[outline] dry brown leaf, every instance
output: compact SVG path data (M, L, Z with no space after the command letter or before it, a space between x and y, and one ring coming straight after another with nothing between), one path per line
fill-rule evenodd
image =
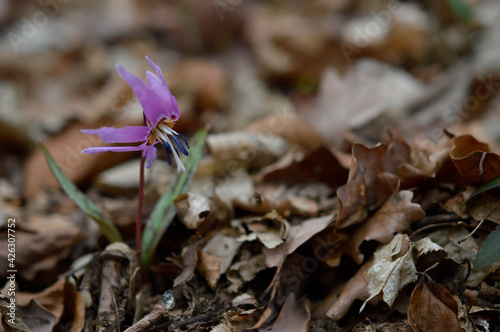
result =
M448 291L438 284L431 281L426 282L424 279L428 276L425 276L417 285L413 291L410 300L410 304L408 308L408 320L412 328L415 332L424 331L459 331L460 327L457 316L458 312L458 305L457 301Z
M290 227L289 223L279 215L276 211L268 213L260 218L245 218L240 221L236 220L232 222L233 227L238 226L240 228L242 235L237 239L239 242L259 240L266 247L271 249L276 247L283 243L288 236ZM245 223L245 227L241 226Z
M261 328L271 316L273 312L272 308L269 306L268 305L258 320L253 326L249 328L251 330Z
M498 197L485 194L483 194L479 197L475 197L467 203L467 210L474 219L479 221L484 220L489 220L494 222L500 225L500 206L499 202Z
M418 144L413 144L411 154L410 152L409 164L403 164L398 167L398 175L402 178L402 182L405 188L409 188L420 184L421 182L431 178L435 178L443 166L449 159L449 147L444 144L435 147L436 151L429 151L425 149L428 147L419 147Z
M248 167L257 168L261 168L270 164L276 160L289 150L290 146L289 142L282 137L265 133L252 133L240 131L231 132L207 135L206 143L210 153L217 159L226 160L232 160Z
M344 184L347 180L348 172L340 163L332 152L324 146L320 147L312 151L305 156L301 153L295 152L293 156L286 155L275 163L265 168L258 174L256 178L261 181L271 181L290 184L295 184L298 182L322 182L327 184L334 188Z
M265 261L265 255L261 254L249 258L251 259L242 260L233 264L226 273L226 277L232 284L228 289L229 292L237 292L240 287L246 282L253 280L257 274L259 272L267 268Z
M207 280L207 282L212 289L215 289L221 274L220 269L221 271L221 265L224 258L218 256L214 256L209 253L201 251L199 255L199 259L197 263L197 269L200 274Z
M427 238L423 238L415 243L410 243L407 235L397 234L391 242L377 249L374 255L374 261L367 273L368 281L368 291L370 296L359 310L363 310L364 306L372 300L376 302L380 298L391 307L398 296L401 289L410 283L417 280L416 260L421 256L429 252L442 250L442 248Z
M373 263L373 260L369 260L361 266L353 277L346 283L338 297L333 298L329 295L325 301L330 302L330 301L334 302L329 308L326 314L328 317L334 320L339 320L344 317L355 300L361 300L365 301L369 297L368 288L369 281L368 280L367 273Z
M350 226L354 222L358 222L364 219L367 211L371 211L382 205L393 192L397 183L396 179L399 165L408 163L410 151L410 147L401 139L394 138L389 146L382 144L377 145L372 148L368 148L360 144L354 144L352 151L353 161L349 174L348 182L342 187L337 192L339 202L340 212L338 220L338 225L342 228ZM343 220L353 214L354 221L347 222Z
M305 299L297 300L295 299L295 295L292 291L287 297L284 305L280 313L274 323L269 327L258 329L262 332L267 331L307 331L311 317L309 301Z
M334 320L338 320L345 316L354 300L361 300L366 301L361 308L361 311L369 301L376 302L380 299L384 300L391 307L403 287L412 281L417 279L417 271L415 265L415 260L419 257L430 251L442 250L442 248L431 241L425 238L413 244L410 243L407 235L398 234L390 243L379 247L373 258L362 265L356 273L344 286L338 298L335 293L330 294L323 302L322 307L330 305L326 315Z
M275 267L281 264L286 256L290 254L316 234L320 232L333 222L335 215L333 214L303 221L301 224L292 226L290 228L288 237L286 238L286 242L275 248L263 248L263 251L266 256L266 263L268 267Z
M70 282L65 278L61 278L49 287L38 293L31 293L16 291L16 303L18 306L19 312L24 318L26 325L37 331L52 331L55 326L63 320L73 322L70 324L64 325L72 332L82 331L85 321L85 306L79 292L76 291L75 285Z
M419 204L410 202L414 193L405 190L399 191L399 185L381 208L360 227L346 245L345 252L352 257L356 263L361 264L365 256L360 252L359 248L364 241L374 240L384 244L390 242L395 234L403 232L407 230L412 222L425 217L425 213L422 209Z
M174 201L174 203L179 212L182 216L182 221L188 229L197 229L198 225L204 220L202 215L209 213L210 209L210 200L204 195L200 193L194 192L189 192L179 195Z
M322 143L322 139L310 125L296 114L286 114L282 115L271 115L263 119L258 120L250 125L246 128L247 131L260 133L267 132L284 137L286 139L290 142L298 145L310 151L312 151L320 147Z
M198 271L203 275L211 287L215 289L216 286L221 274L225 273L230 266L232 261L240 247L242 243L238 243L235 238L218 233L213 237L212 237L200 252L199 255L197 266Z
M42 306L52 314L58 322L63 313L64 309L64 289L66 282L65 278L61 278L55 283L51 286L39 293L35 294L20 292L15 295L19 305L24 306L28 306L32 299L36 300L38 304Z
M472 136L470 135L463 135L452 138L452 142L453 146L450 152L450 157L458 171L468 182L476 184L485 182L500 174L500 155L490 152L489 145L478 141Z
M33 298L29 303L24 306L19 306L18 309L19 314L22 318L27 327L29 327L31 331L49 332L53 331L58 321L54 315L41 305Z
M477 271L475 270L470 271L467 264L461 264L464 262L474 262L477 253L481 248L481 244L480 240L472 236L469 236L470 231L463 227L458 226L456 227L450 227L446 229L439 229L428 234L428 238L442 247L445 251L450 259L460 264L457 271L452 279L461 284L463 283L470 287L477 287L495 268L492 266L483 268ZM496 268L498 268L499 263Z
M250 200L240 197L235 199L233 203L235 208L238 208L255 214L262 215L273 211L274 210L284 216L289 216L292 208L290 201L283 196L283 186L275 185L269 186L261 186L257 188Z
M173 286L175 287L186 281L191 279L194 274L197 265L198 259L198 247L199 241L195 241L184 248L182 252L183 261L185 267L181 274L175 278Z
M254 184L251 177L245 170L239 168L233 172L224 171L220 173L218 172L214 173L213 185L214 185L213 189L218 197L228 208L231 212L233 209L233 201L238 198L245 200L249 200L253 195L255 191ZM228 170L232 170L229 162L228 164Z
M11 298L6 295L0 293L0 327L2 327L2 331L9 332L31 332L31 330L24 322L21 315L16 310L13 312L10 310L13 305L15 309L15 303L11 302Z
M33 281L41 274L48 271L54 271L59 263L68 257L72 249L76 244L85 239L85 232L81 230L76 226L65 216L56 214L45 216L32 215L29 219L29 223L25 223L17 222L16 227L20 229L16 232L16 265L18 266L19 276L27 280ZM0 259L7 261L7 252L6 250L0 254ZM0 242L0 247L6 247L7 237L5 236ZM6 269L0 272L0 278L6 278Z

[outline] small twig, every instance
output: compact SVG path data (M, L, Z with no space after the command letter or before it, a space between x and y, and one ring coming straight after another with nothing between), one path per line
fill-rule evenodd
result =
M199 322L203 321L212 317L216 315L214 313L210 313L208 314L204 314L197 316L191 317L187 319L176 324L178 328L183 328L189 325Z
M464 226L465 227L470 226L462 222L444 222L446 223L432 224L419 228L409 237L410 239L424 231L429 229L447 226L451 226L463 224Z
M474 230L465 237L457 242L460 244L465 241L477 231L483 223L490 215L500 202L496 202L488 212L487 214L479 223L474 229Z
M459 244L463 243L465 241L477 231L477 228L478 230L486 219L482 219L479 223L473 230L473 231L466 236L462 239L459 240L458 243Z
M153 328L157 328L161 324L162 324L169 319L168 313L175 305L172 293L168 291L163 295L161 304L155 306L152 312L145 316L143 318L124 331L127 332L143 332Z

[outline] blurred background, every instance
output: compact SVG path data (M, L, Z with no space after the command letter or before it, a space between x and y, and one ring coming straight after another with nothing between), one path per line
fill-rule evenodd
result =
M36 140L44 141L65 172L77 183L87 183L97 172L137 155L109 153L89 156L80 155L81 149L99 144L97 138L80 134L79 129L140 124L142 115L139 104L127 85L116 72L115 65L120 64L143 79L148 66L145 54L161 66L168 84L179 102L182 115L176 129L187 136L207 124L211 124L213 132L240 130L269 115L292 114L311 126L327 145L349 152L352 141L378 142L388 124L419 132L429 137L432 128L450 127L457 122L471 119L492 99L495 82L498 78L500 38L498 1L483 0L399 1L350 1L344 0L272 1L225 0L155 1L5 0L0 5L0 146L2 186L7 185L20 198L29 198L44 188L55 185L40 154L36 152ZM489 80L485 100L479 100L466 117L460 112L475 86ZM374 119L380 120L371 132L358 132L357 137L346 135L346 130L363 127ZM410 116L415 125L411 129L407 122ZM306 146L309 137L302 137Z

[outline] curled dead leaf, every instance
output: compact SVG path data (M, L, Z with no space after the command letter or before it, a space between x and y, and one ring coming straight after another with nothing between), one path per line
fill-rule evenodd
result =
M275 248L284 242L288 235L290 226L288 222L275 211L268 213L260 218L248 218L232 221L233 227L239 227L243 234L238 239L239 242L257 240L264 244L269 249ZM244 223L245 227L242 227Z
M458 171L468 182L477 184L486 182L491 179L500 174L500 155L490 152L489 145L478 141L472 136L470 135L463 135L452 138L452 148L450 152L450 157Z
M200 193L194 192L188 192L180 195L175 199L174 203L176 207L183 217L182 220L185 226L189 229L196 229L203 220L203 214L209 213L210 207L210 200L205 196Z

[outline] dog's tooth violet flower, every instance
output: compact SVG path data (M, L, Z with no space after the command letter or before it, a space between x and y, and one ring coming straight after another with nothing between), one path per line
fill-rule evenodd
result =
M137 146L126 146L94 147L85 149L81 153L90 154L109 151L114 152L141 151L148 162L148 169L156 156L156 144L161 143L166 151L169 164L171 164L171 154L176 162L178 171L186 171L181 161L179 153L173 142L183 154L188 155L188 151L178 137L183 140L187 148L189 148L187 141L182 135L176 132L173 128L180 115L180 112L175 97L171 94L160 69L155 63L146 56L157 75L147 71L147 83L117 64L117 69L119 73L131 87L143 107L146 126L132 126L123 128L103 127L99 129L87 130L80 130L85 134L98 134L102 141L108 143L129 143L142 142Z

